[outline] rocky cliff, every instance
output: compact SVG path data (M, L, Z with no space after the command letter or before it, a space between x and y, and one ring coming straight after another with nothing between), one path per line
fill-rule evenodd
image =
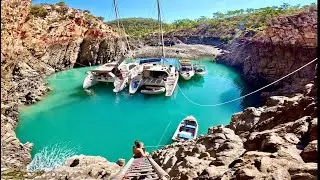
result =
M317 85L309 83L305 87L304 92L291 98L283 96L276 96L270 97L264 106L257 108L250 107L241 112L234 114L229 125L212 127L208 129L208 134L193 140L175 143L153 153L152 157L168 172L172 179L210 179L214 180L223 179L297 179L316 179L317 173L317 98L316 93Z
M171 144L153 153L153 157L173 179L286 179L316 179L317 173L317 87L315 74L316 70L316 62L272 87L265 90L262 95L266 101L264 106L258 108L250 107L241 112L234 114L229 125L213 127L208 129L208 134L193 140ZM317 58L317 9L310 8L305 11L295 15L279 17L272 20L266 29L258 33L236 39L230 44L225 44L221 47L226 48L224 54L218 58L218 62L241 69L244 78L256 87L260 87L276 80ZM193 36L187 33L182 40L176 36L182 43L205 43L206 36ZM211 40L212 45L222 45L214 44Z
M2 0L1 5L1 38L2 42L1 55L1 171L2 177L9 179L25 178L30 179L105 179L119 170L119 166L100 157L76 156L69 158L64 165L51 172L42 172L32 173L22 172L31 160L30 151L32 143L21 144L14 132L18 122L18 105L36 103L49 89L41 79L53 72L82 65L97 64L118 59L126 52L126 46L117 32L105 25L102 21L86 12L69 8L63 5L49 5L31 6L31 0ZM173 179L315 179L317 170L317 98L316 93L317 85L314 79L314 65L307 68L291 77L277 88L273 86L272 90L279 95L287 94L292 96L272 96L266 102L265 106L254 108L250 107L241 112L234 114L229 125L209 128L208 134L200 137L195 140L172 144L153 153L153 158L170 174ZM272 81L303 65L316 57L316 16L317 10L311 9L295 16L281 17L271 22L269 27L259 34L233 42L228 48L228 52L223 55L220 62L233 66L241 68L244 76L250 81L259 85ZM191 36L184 42L197 42ZM274 93L265 93L267 97Z
M46 76L57 71L77 66L93 65L116 60L122 57L126 53L127 48L124 42L117 32L108 26L101 20L91 15L90 13L70 8L63 4L57 5L50 5L46 4L34 6L31 5L31 0L3 0L1 3L1 40L2 44L1 51L1 137L1 168L20 168L24 169L31 160L30 151L32 147L31 143L23 144L17 139L14 131L17 125L18 119L18 105L34 103L40 99L49 89L42 80Z
M242 31L233 29L225 29L221 28L218 30L210 24L203 24L198 27L169 32L164 35L165 45L184 44L197 44L212 45L217 47L223 49L224 53L217 57L217 62L238 68L241 72L243 77L252 85L257 89L282 77L309 62L317 57L317 9L314 5L301 10L294 14L285 16L276 17L270 20L262 31L254 31L243 29ZM299 72L263 91L261 95L264 102L268 96L276 95L283 95L292 96L294 93L302 90L304 85L313 78L315 63L305 68ZM159 41L156 36L150 36L145 43L149 45L156 45ZM223 39L227 35L233 36L232 41Z
M267 28L263 31L258 33L252 37L248 38L242 38L234 41L231 45L227 46L227 52L222 56L217 58L220 60L218 62L237 67L237 68L241 69L243 76L246 80L257 87L261 87L278 79L295 70L316 58L317 58L317 9L313 8L310 8L305 11L296 15L280 17L272 19ZM266 98L272 95L293 95L302 90L304 85L314 78L313 77L316 62L280 82L265 91L262 96Z

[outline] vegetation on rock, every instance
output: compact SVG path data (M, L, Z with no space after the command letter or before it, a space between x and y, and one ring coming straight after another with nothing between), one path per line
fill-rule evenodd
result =
M218 12L213 14L212 18L203 17L193 20L189 19L185 19L177 20L170 24L164 23L164 32L178 33L178 35L180 30L188 31L188 34L198 34L202 29L206 36L207 35L218 36L222 39L227 41L240 36L246 32L250 32L252 33L263 30L267 25L267 24L272 18L280 16L285 16L295 14L303 11L307 8L311 7L316 6L315 2L310 5L301 6L299 5L292 6L286 3L282 4L284 5L278 6L267 7L256 9L250 8L231 11L228 11L224 13ZM146 18L126 18L120 20L127 33L129 36L143 38L149 35L153 35L159 31L158 21L154 19ZM114 27L118 26L116 21L111 21L107 23Z
M66 3L63 1L59 2L55 4L61 6L66 6Z
M34 5L36 6L32 6L30 12L30 14L36 17L42 17L42 18L46 17L48 13L47 11L43 6L39 5Z
M150 18L124 18L120 20L120 25L123 26L123 27L128 35L135 38L141 38L145 37L150 34L159 32L159 25L157 20ZM115 28L117 28L117 22L116 20L106 23L109 25ZM170 30L171 28L170 24L168 24L164 23L164 30Z

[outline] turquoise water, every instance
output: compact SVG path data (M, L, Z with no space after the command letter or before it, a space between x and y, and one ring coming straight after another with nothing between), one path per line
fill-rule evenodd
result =
M132 154L131 149L135 140L142 140L146 146L162 145L171 143L171 138L179 122L188 115L192 115L199 121L199 134L206 134L208 127L221 124L228 124L232 114L241 111L246 104L239 101L216 107L202 107L191 104L181 93L178 87L171 98L163 95L149 96L137 93L130 97L127 88L118 94L113 93L113 84L99 84L94 87L94 96L89 96L82 90L82 82L86 75L85 72L93 67L73 69L57 73L48 78L49 85L53 90L40 102L34 105L21 108L20 113L20 121L16 131L18 137L23 143L28 141L34 143L34 147L32 151L33 156L46 147L52 146L58 143L77 149L77 154L100 155L111 161L115 161L119 158L129 159ZM202 104L214 104L224 102L236 98L249 91L239 74L231 68L208 61L204 61L208 72L204 77L193 77L190 81L185 81L180 78L178 84L185 95L193 101ZM147 151L153 151L154 147L148 147ZM174 64L175 60L171 58L170 62Z

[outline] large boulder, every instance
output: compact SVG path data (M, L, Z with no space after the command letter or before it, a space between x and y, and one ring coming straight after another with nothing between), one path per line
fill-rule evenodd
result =
M301 153L301 156L305 163L306 162L313 162L317 163L318 151L317 146L318 148L318 145L317 140L313 140L315 141L310 142L304 149Z

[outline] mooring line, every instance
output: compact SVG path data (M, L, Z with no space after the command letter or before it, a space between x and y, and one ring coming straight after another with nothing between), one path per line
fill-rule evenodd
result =
M306 64L292 72L275 81L252 92L235 99L221 103L215 104L203 104L197 103L193 101L186 96L181 89L179 85L177 85L179 90L180 90L181 94L191 103L198 106L207 107L211 107L220 106L226 104L242 99L246 97L262 90L276 83L293 74L299 71L305 67L316 61L319 58L315 58L315 59Z
M172 119L171 119L168 124L166 128L159 141L157 146L155 147L159 147L162 140L164 136L167 131L169 126L171 123Z

